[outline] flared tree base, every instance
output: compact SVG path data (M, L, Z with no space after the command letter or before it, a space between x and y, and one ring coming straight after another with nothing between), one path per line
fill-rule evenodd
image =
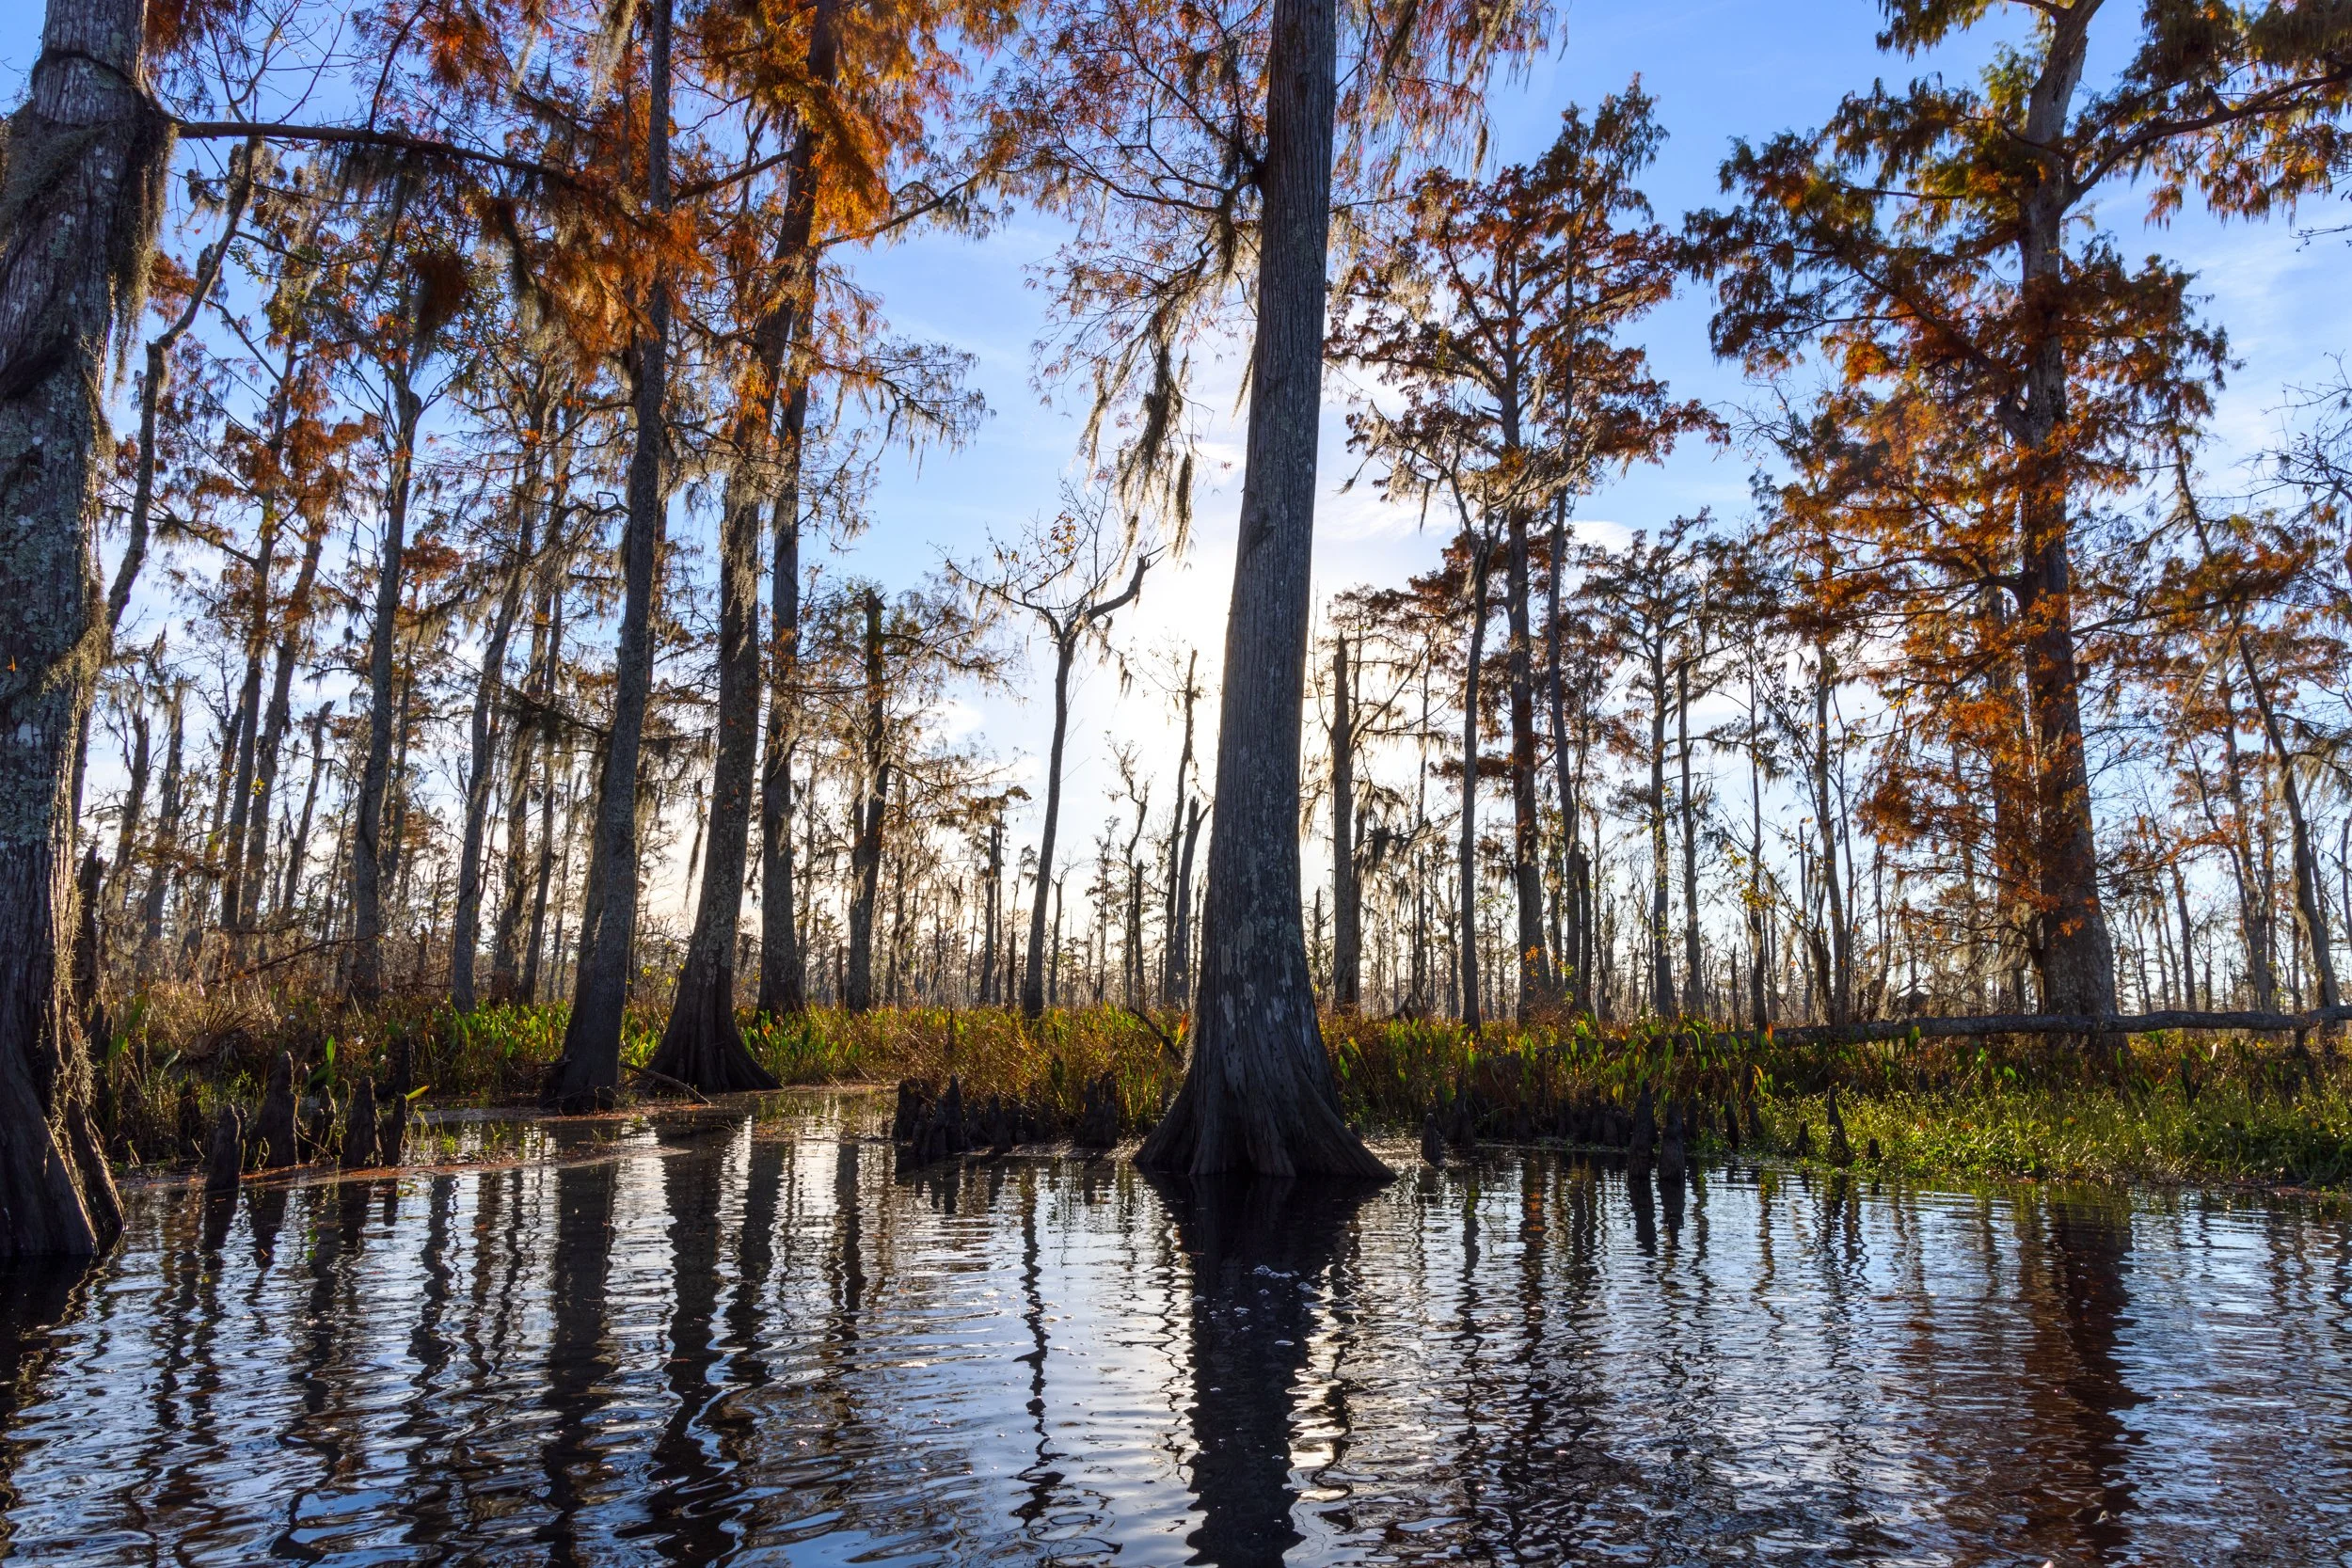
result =
M782 1085L752 1056L741 1037L733 1007L734 979L731 966L690 958L680 976L661 1041L647 1069L705 1094L775 1090Z
M1310 1175L1386 1181L1393 1175L1346 1123L1313 1013L1267 1008L1246 1026L1232 1003L1216 1004L1204 995L1190 1066L1179 1095L1136 1152L1137 1166L1154 1172L1198 1176L1242 1174L1284 1178Z

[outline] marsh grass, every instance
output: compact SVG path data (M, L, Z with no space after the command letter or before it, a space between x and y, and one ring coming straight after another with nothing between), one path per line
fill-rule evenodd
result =
M1411 1133L1430 1111L1466 1114L1482 1138L1528 1140L1558 1132L1567 1105L1631 1105L1645 1085L1698 1111L1697 1148L1724 1148L1723 1112L1753 1105L1770 1153L1827 1152L1825 1092L1835 1084L1851 1147L1864 1163L1875 1140L1880 1170L1901 1176L2352 1185L2352 1072L2333 1048L2241 1038L2195 1043L2158 1036L2085 1050L2035 1040L1898 1041L1867 1046L1800 1047L1684 1022L1492 1026L1475 1037L1443 1022L1332 1016L1324 1027L1346 1113L1368 1134ZM394 1001L362 1011L233 995L202 999L165 993L122 1014L103 1049L118 1150L149 1162L188 1158L179 1135L180 1085L194 1084L203 1126L223 1098L252 1107L276 1051L293 1052L306 1093L341 1101L361 1075L381 1078L394 1046L409 1045L415 1079L434 1102L485 1105L527 1103L563 1044L564 1006L487 1005L463 1016L441 1005ZM1108 1081L1125 1133L1147 1129L1180 1084L1184 1019L1094 1006L1054 1010L1032 1025L1009 1010L919 1007L740 1019L748 1047L787 1085L960 1082L967 1105L995 1096L1028 1106L1046 1126L1072 1126L1089 1085ZM660 1040L660 1010L633 1008L625 1022L624 1062L640 1066Z

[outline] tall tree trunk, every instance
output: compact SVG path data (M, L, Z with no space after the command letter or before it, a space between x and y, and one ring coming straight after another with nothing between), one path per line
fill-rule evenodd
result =
M230 176L221 236L200 254L182 313L146 345L144 372L140 383L140 419L131 501L127 514L125 547L106 598L109 631L119 629L135 581L143 566L151 534L160 400L168 384L170 352L194 324L218 280L251 194L262 141L257 137L246 140L231 156Z
M542 739L542 768L544 782L540 816L540 833L529 928L518 991L520 1001L535 1004L539 996L541 968L547 953L547 917L557 863L555 824L557 799L554 743L551 735ZM574 768L566 757L564 777L565 806L563 840L563 879L567 881L570 847L576 827L576 787ZM559 906L566 895L559 884L552 889ZM560 953L562 914L559 908L557 949Z
M628 998L638 900L638 779L642 734L652 682L655 573L668 495L666 473L667 356L671 303L666 277L658 271L651 280L645 320L632 353L634 447L627 483L627 519L622 546L624 597L616 657L613 715L599 780L579 947L580 962L562 1057L550 1071L545 1098L557 1111L577 1115L610 1105L617 1092L622 1028ZM647 11L649 86L647 164L649 206L658 217L670 206L671 6L668 0L653 0Z
M68 1009L65 932L73 927L73 771L97 680L111 641L95 560L98 471L111 460L102 401L112 325L135 321L160 214L172 139L168 120L145 98L141 0L52 0L25 103L15 113L0 166L0 598L10 610L0 627L0 1257L93 1254L120 1230L119 1205L88 1114L92 1081Z
M454 908L451 928L451 1000L458 1013L471 1013L476 1002L475 974L482 895L484 847L498 742L501 727L498 716L504 700L504 663L534 553L533 498L518 494L515 500L519 514L514 558L485 643L469 725L469 766ZM514 748L519 759L523 747L517 732Z
M1749 693L1749 747L1752 825L1746 917L1750 942L1750 998L1751 1027L1760 1030L1771 1022L1766 977L1770 958L1763 881L1764 840L1761 807L1761 732L1756 721L1761 697L1752 673Z
M406 512L410 497L416 440L423 404L412 386L413 360L422 350L421 334L411 330L410 362L402 364L392 383L396 420L370 642L368 744L357 798L352 851L352 945L347 990L355 1001L374 999L382 990L383 884L385 870L384 816L393 741L394 670L399 602L402 594Z
M1175 875L1175 925L1170 942L1172 984L1169 994L1170 1001L1181 1006L1190 1000L1189 987L1191 976L1190 939L1193 927L1193 878L1196 851L1200 831L1208 814L1197 799L1187 805L1187 820ZM1057 907L1058 918L1058 890Z
M854 832L850 861L850 901L848 912L848 951L842 985L843 1004L852 1013L864 1013L873 1006L872 967L872 935L889 794L891 769L887 748L882 600L878 592L868 589L864 597L866 710L864 724L866 794L854 803Z
M1827 642L1817 643L1814 698L1814 802L1827 930L1822 949L1824 1003L1828 1021L1834 1024L1847 1022L1851 1012L1851 939L1838 869L1838 836L1831 777L1830 705L1836 679L1836 662Z
M142 914L142 930L135 973L142 986L151 978L153 955L163 942L165 911L170 888L177 876L180 852L179 838L183 807L185 687L175 680L167 700L168 732L165 763L159 792L155 845Z
M999 979L999 934L1003 920L1003 831L1001 819L990 823L984 864L985 876L981 905L982 925L978 1002L983 1006L992 1006L1002 1000ZM1009 975L1009 958L1004 967Z
M1566 721L1562 584L1565 572L1566 504L1565 495L1555 506L1549 538L1547 643L1547 695L1562 825L1562 899L1566 911L1561 935L1560 974L1555 981L1577 1011L1589 1013L1593 1005L1586 956L1585 912L1578 893L1590 876L1580 836L1576 781Z
M263 670L268 650L277 527L274 503L265 499L260 538L252 565L252 600L248 610L245 667L234 748L234 763L227 832L221 847L224 874L221 896L220 927L234 941L244 930L246 907L245 876L248 832L253 820Z
M2114 952L2097 886L2098 860L2082 722L2071 578L2069 379L2066 341L2054 329L2029 347L2022 405L2010 421L2012 436L2025 450L2018 594L2026 646L2026 679L2038 752L2038 847L2044 1006L2063 1014L2102 1015L2115 1012ZM2082 7L2055 21L2041 73L2028 92L2024 144L2042 148L2061 145L2084 66L2090 7ZM2027 296L2059 287L2066 265L2063 245L2068 211L2074 198L2069 169L2050 166L2025 203L2018 232L2021 283Z
M2238 745L2239 722L2234 704L2233 687L2225 673L2217 677L2216 691L2224 721L2224 775L2232 810L2230 848L2248 962L2248 978L2258 1010L2276 1010L2277 997L2271 893L2255 854L2251 835L2251 812L2245 786L2244 767Z
M1518 1016L1522 1022L1549 999L1553 979L1544 929L1540 830L1537 802L1536 752L1530 611L1532 590L1527 511L1516 502L1506 510L1509 643L1506 668L1511 730L1510 766L1514 819L1514 884L1517 907Z
M651 1064L654 1069L707 1093L776 1088L777 1081L751 1056L741 1037L735 1012L735 968L759 739L761 652L758 622L761 509L748 474L733 481L721 521L717 726L706 847L695 920L660 1045Z
M799 1013L806 1005L805 960L799 934L792 828L794 805L792 766L796 736L792 718L797 704L800 631L800 535L798 472L808 393L803 382L787 405L779 459L786 476L774 503L771 597L773 676L771 687L761 777L761 956L757 1010L771 1017Z
M526 681L527 705L538 711L528 725L519 720L508 767L505 852L503 856L500 910L493 927L491 993L494 1002L517 999L522 963L518 949L531 875L530 799L534 777L549 791L553 784L539 765L548 749L544 742L548 729L554 630L558 614L554 550L561 527L560 506L551 521L548 558L540 567Z
M1183 740L1173 796L1168 855L1168 878L1164 923L1165 933L1160 1000L1164 1006L1184 1006L1184 983L1189 968L1185 948L1188 875L1180 875L1180 861L1188 874L1189 863L1185 854L1188 785L1194 753L1194 718L1198 651L1192 650L1188 658L1183 700Z
M2182 946L2180 952L2181 992L2179 1005L2185 1009L2196 1009L2200 1004L2195 982L2196 960L2193 927L2184 878L2177 863L2171 868L2175 901Z
M258 924L266 896L268 819L285 736L291 725L291 692L294 672L306 636L318 569L327 528L327 518L306 519L305 550L284 609L270 699L258 745L253 784L254 804L245 855L243 907L237 924L246 929Z
M779 478L773 514L772 671L761 775L761 970L756 1006L770 1016L796 1013L805 1006L805 963L798 931L791 827L792 810L793 706L798 703L800 495L810 373L808 330L815 306L816 125L804 115L797 124L787 163L787 198L775 253L785 274L783 300L762 327L761 353L771 354L784 410L776 457ZM840 0L818 0L811 16L807 63L809 82L818 91L829 92L839 79L837 39Z
M1665 723L1668 702L1662 633L1648 654L1649 678L1653 698L1650 741L1650 784L1647 807L1652 872L1649 928L1652 1006L1660 1017L1672 1018L1680 1011L1673 976L1671 920L1671 853L1665 798Z
M2334 1007L2340 1004L2320 870L2290 752L2266 684L2255 663L2249 638L2242 629L2236 635L2237 647L2280 777L2289 819L2296 880L2296 902L2313 968L2321 1007Z
M323 774L326 768L325 729L329 708L324 705L314 713L310 727L311 766L299 818L285 855L281 886L277 901L277 912L281 920L289 916L294 910L307 860L309 843Z
M1479 768L1479 727L1490 553L1483 533L1476 539L1469 612L1470 621L1465 676L1458 862L1459 897L1458 903L1457 981L1462 1026L1473 1036L1483 1027L1477 941L1477 782Z
M1354 829L1356 786L1354 771L1355 724L1347 640L1343 634L1336 639L1333 668L1334 704L1330 738L1332 768L1333 918L1332 1000L1335 1009L1351 1013L1360 1006L1361 971L1360 905Z
M1033 1020L1041 1016L1045 1006L1044 958L1048 894L1054 881L1068 714L1068 688L1076 644L1074 626L1069 632L1055 627L1054 718L1049 741L1043 814L1039 848L1039 878L1030 913L1027 962L1024 974L1021 1001L1024 1016Z
M1345 1123L1320 1033L1300 919L1299 773L1323 361L1336 82L1336 0L1274 0L1271 28L1251 389L1237 559L1223 669L1216 787L1193 1054L1182 1091L1136 1157L1144 1166L1200 1174L1237 1170L1281 1176L1306 1171L1377 1178L1387 1172Z
M1680 770L1679 808L1682 849L1685 913L1684 925L1686 981L1684 1004L1692 1012L1704 1014L1708 1007L1700 929L1695 831L1696 813L1692 782L1692 744L1689 728L1689 663L1687 659L1677 665L1677 736Z
M115 886L108 898L109 905L119 905L127 892L132 869L137 857L139 835L143 823L146 791L151 766L151 728L145 689L141 689L131 705L130 716L134 733L133 752L129 763L129 776L118 823L117 850L113 871Z

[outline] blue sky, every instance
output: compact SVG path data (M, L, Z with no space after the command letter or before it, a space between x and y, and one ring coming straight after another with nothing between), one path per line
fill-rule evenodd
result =
M1874 50L1878 10L1861 0L1644 5L1615 1L1573 5L1562 14L1557 47L1494 92L1492 161L1525 159L1549 143L1565 103L1591 103L1640 73L1672 138L1646 185L1662 220L1720 199L1715 171L1732 139L1820 123L1842 93L1930 70L1972 73L1998 34L2022 32L2022 15L1999 20L1965 46L1913 62ZM1035 277L1061 236L1053 224L1025 214L977 242L930 234L854 261L858 279L882 297L895 330L964 349L992 412L967 449L889 462L875 499L873 527L831 567L904 585L1053 506L1076 450L1082 409L1033 381L1033 343L1051 327ZM2195 215L2161 230L2145 227L2137 197L2121 192L2097 215L2130 253L2161 252L2191 269L2239 359L2215 422L2215 467L2255 450L2276 430L2286 388L2319 380L2352 336L2352 295L2340 284L2346 259L2343 237L2300 238L2287 224L2223 227ZM1327 392L1316 568L1318 596L1359 582L1396 582L1433 560L1438 539L1363 488L1342 491L1355 465L1343 443L1349 383L1335 373ZM1189 555L1154 574L1139 608L1122 618L1118 640L1139 657L1197 646L1212 684L1221 639L1239 472L1211 463ZM1173 768L1167 705L1145 685L1124 690L1100 671L1083 679L1072 728L1068 853L1080 854L1107 811L1109 736L1136 742L1155 774ZM1691 443L1660 467L1637 470L1582 503L1581 527L1601 536L1708 506L1735 522L1746 508L1752 455ZM1732 410L1754 392L1708 353L1705 297L1686 293L1648 321L1645 345L1677 391ZM1032 780L1048 711L1034 680L1027 693L980 697L960 706L955 724ZM1242 344L1236 339L1207 375L1210 456L1232 461L1240 450L1231 391ZM38 8L27 0L0 16L0 87L14 93L37 48ZM2106 66L2129 44L2131 14L2118 8L2103 24ZM2333 207L2303 214L2306 226L2344 222Z

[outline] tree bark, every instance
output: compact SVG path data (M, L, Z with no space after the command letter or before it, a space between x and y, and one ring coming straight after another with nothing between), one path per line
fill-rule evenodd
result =
M64 931L72 927L73 767L110 638L94 557L99 468L110 460L102 399L112 327L135 320L170 160L170 123L145 99L141 0L53 0L25 103L14 116L0 174L0 601L11 607L0 628L0 1257L87 1256L109 1244L120 1229L119 1205L88 1114L91 1076L68 1010Z
M1679 808L1684 883L1685 1006L1692 1012L1704 1014L1708 1008L1701 942L1695 831L1696 816L1692 780L1692 747L1689 727L1689 662L1686 658L1677 667L1677 738L1680 770Z
M165 906L177 873L183 787L184 688L175 680L167 699L168 731L164 769L159 788L155 846L144 904L138 958L135 972L142 985L151 977L154 951L163 942Z
M534 552L533 497L516 496L518 518L514 558L485 643L469 725L469 766L454 908L451 927L451 1000L456 1011L469 1014L476 1003L475 974L482 895L482 864L499 732L498 712L503 702L505 659ZM514 749L519 760L523 747L517 734Z
M1054 716L1049 743L1043 815L1039 849L1039 877L1030 914L1028 948L1020 1000L1024 1016L1033 1020L1041 1016L1045 1006L1044 966L1047 904L1054 879L1068 714L1068 685L1075 650L1075 629L1065 635L1057 627L1054 684Z
M787 198L776 254L786 271L784 301L763 327L761 351L781 350L783 416L776 454L778 480L773 516L772 668L760 789L762 922L758 1010L771 1017L800 1012L805 1006L805 962L799 937L792 843L793 705L798 701L800 485L810 376L806 341L815 303L816 126L804 116L796 127L787 166ZM818 0L811 14L807 64L810 82L818 91L830 91L838 80L838 0Z
M1476 930L1477 900L1476 828L1479 759L1479 727L1490 554L1483 534L1475 540L1465 678L1458 861L1459 894L1458 906L1459 933L1456 960L1461 1022L1466 1031L1475 1036L1483 1026Z
M2321 1007L2334 1007L2340 1001L2319 867L2291 756L2266 684L2253 659L2250 642L2242 629L2236 635L2237 647L2270 749L2279 769L2290 826L2297 907L2313 966Z
M1530 605L1532 587L1527 512L1516 501L1507 508L1506 593L1509 640L1506 666L1511 739L1510 764L1514 823L1513 878L1517 907L1518 1018L1523 1022L1550 997L1552 976L1544 927Z
M151 768L151 728L145 691L142 688L129 709L134 736L126 792L120 807L112 888L106 902L119 907L123 902L132 870L138 854L148 781Z
M283 878L276 905L281 919L292 912L297 900L323 773L326 769L325 727L329 709L324 705L314 714L310 727L311 766L300 816L284 856Z
M526 679L527 702L538 709L537 721L526 724L518 718L508 767L507 828L499 913L494 925L490 993L494 1001L514 1001L519 994L522 962L518 950L530 876L530 799L533 778L540 779L544 789L552 790L552 781L541 764L548 749L545 743L551 721L548 713L557 610L556 564L553 556L561 528L560 505L551 519L547 559L541 562Z
M252 601L248 610L244 677L234 745L234 765L227 832L220 849L225 869L222 886L220 926L233 939L244 931L246 908L245 875L248 830L254 815L254 786L258 755L263 667L268 648L272 577L278 531L273 499L263 499L262 532L252 565Z
M780 1085L746 1049L735 1015L735 966L759 738L761 650L757 626L761 515L748 473L735 481L721 519L717 730L705 855L695 921L660 1044L650 1068L705 1093L772 1089Z
M622 545L624 600L616 654L613 716L599 780L579 945L580 961L562 1056L551 1069L544 1099L562 1114L582 1114L611 1105L617 1091L622 1030L628 991L638 898L638 780L642 733L652 683L655 573L667 500L666 455L667 356L671 303L666 279L658 271L651 283L645 319L632 352L634 447L627 483L627 518ZM670 205L671 7L668 0L654 0L647 11L649 74L647 156L649 205L658 215Z
M2038 749L2038 847L2044 1007L2080 1016L2112 1013L2116 1006L2113 948L2097 884L2098 862L2081 714L2071 582L2070 453L2066 451L2070 374L2064 340L2052 329L2029 348L2021 407L2010 421L2011 434L2025 450L2018 599L2026 634L2027 688ZM2056 148L2065 140L2070 106L2084 69L2090 6L2072 9L2054 24L2042 70L2027 95L2025 145ZM2019 230L2020 288L2029 304L2064 287L2064 231L2073 195L2070 169L2049 166L2025 204Z
M870 589L864 595L866 709L864 731L866 792L854 804L855 820L850 860L850 901L848 912L848 952L842 988L844 1006L853 1014L869 1010L874 1001L872 982L872 933L888 801L891 768L888 758L882 640L882 604L879 593Z
M1189 966L1185 951L1185 923L1188 913L1189 863L1185 826L1194 748L1194 712L1198 653L1195 648L1188 658L1183 699L1183 739L1172 800L1168 854L1168 880L1164 924L1165 934L1160 997L1163 1006L1183 1006Z
M291 725L291 685L308 626L319 563L327 529L327 518L308 519L303 557L285 606L270 698L258 745L253 785L254 802L245 853L243 909L236 924L248 929L259 922L267 888L267 845L270 805L274 796L285 736Z
M1839 1025L1849 1021L1851 1010L1851 941L1838 873L1837 837L1831 783L1830 705L1836 678L1835 658L1826 641L1817 644L1814 696L1814 802L1828 931L1823 946L1824 971L1822 977L1827 1022Z
M1662 1018L1672 1018L1680 1011L1673 977L1670 877L1671 853L1665 804L1665 723L1668 700L1662 631L1654 633L1647 658L1653 703L1650 740L1649 836L1652 859L1652 883L1649 930L1653 1008Z
M1361 969L1360 904L1355 839L1354 715L1347 641L1343 635L1336 640L1334 661L1334 715L1331 728L1333 879L1332 1003L1336 1010L1354 1012L1360 1006Z
M794 729L791 722L799 659L799 538L797 464L807 391L803 386L787 415L784 455L789 477L775 501L771 603L774 675L770 694L761 783L762 911L761 967L757 1009L772 1017L798 1013L805 1007L805 967L798 932L794 850L792 843Z
M1386 1176L1386 1170L1346 1125L1319 1029L1301 923L1298 835L1299 772L1323 360L1336 86L1337 21L1335 0L1276 0L1271 19L1255 341L1237 559L1221 684L1219 745L1193 1054L1182 1092L1138 1152L1138 1164L1170 1171Z
M1561 599L1562 580L1565 574L1566 506L1565 498L1556 505L1550 533L1547 645L1547 694L1562 824L1562 898L1565 910L1555 986L1566 993L1575 1010L1589 1013L1593 1004L1585 952L1584 911L1578 892L1589 875L1581 841L1576 783L1566 721L1565 686L1563 653L1564 630Z
M352 853L353 941L347 990L353 1000L368 1001L382 993L382 961L385 796L390 772L393 737L394 659L403 571L406 513L412 484L414 450L423 404L412 387L413 362L403 362L393 375L396 422L371 634L368 744L357 798ZM421 336L411 331L410 361L422 351Z

